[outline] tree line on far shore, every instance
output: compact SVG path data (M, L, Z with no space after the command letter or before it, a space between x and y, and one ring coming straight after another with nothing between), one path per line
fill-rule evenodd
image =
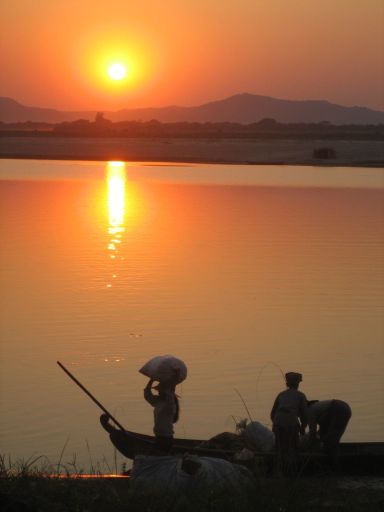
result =
M40 136L38 135L85 137L161 137L240 138L314 138L318 137L327 139L384 140L384 124L372 125L334 125L326 121L318 123L281 123L271 118L266 118L254 123L244 124L229 122L179 122L165 123L154 119L150 121L129 121L113 122L105 118L102 112L98 112L93 121L82 119L54 124L38 122L0 123L0 130L3 135L21 135Z

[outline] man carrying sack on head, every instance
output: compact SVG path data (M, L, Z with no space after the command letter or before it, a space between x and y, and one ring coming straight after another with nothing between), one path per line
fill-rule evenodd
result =
M178 421L179 415L179 401L175 391L176 385L182 382L187 377L187 369L185 363L176 357L169 355L157 356L146 363L139 371L143 374L150 378L144 390L144 398L153 408L154 417L155 453L167 453L171 450L173 443L174 430L173 425ZM153 386L154 381L158 381L157 385ZM153 393L152 389L156 390L157 394Z

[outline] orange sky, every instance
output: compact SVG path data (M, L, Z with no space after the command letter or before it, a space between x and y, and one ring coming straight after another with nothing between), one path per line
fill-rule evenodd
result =
M3 0L0 5L1 27L0 63L1 67L0 95L11 97L25 104L71 110L129 108L138 106L195 105L242 92L247 92L289 99L323 99L346 105L361 105L384 110L384 0L142 0L136 3L125 0L110 0L106 2L90 0ZM110 61L123 60L130 68L128 79L115 84L106 78L105 68Z

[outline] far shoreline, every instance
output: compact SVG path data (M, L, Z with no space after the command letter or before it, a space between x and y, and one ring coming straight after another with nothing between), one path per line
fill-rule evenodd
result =
M23 156L15 155L4 156L0 155L0 160L31 160L54 161L80 161L97 162L116 161L133 162L156 165L172 164L189 165L215 165L234 165L277 166L289 166L293 165L298 166L333 167L345 167L368 168L384 168L384 161L379 163L365 162L361 163L349 162L337 162L329 163L320 161L310 162L297 162L293 164L286 161L250 161L243 162L233 161L189 160L187 161L183 159L179 160L166 160L132 159L128 160L113 158L104 158L100 159L64 156L59 156L49 157L45 155L27 155Z
M311 140L289 139L268 140L208 138L115 138L39 137L1 136L0 141L0 159L62 160L95 161L157 162L184 164L275 165L319 166L324 167L363 167L380 168L384 167L384 142L375 140L339 140L315 139ZM335 158L314 158L314 149L331 148L335 153Z

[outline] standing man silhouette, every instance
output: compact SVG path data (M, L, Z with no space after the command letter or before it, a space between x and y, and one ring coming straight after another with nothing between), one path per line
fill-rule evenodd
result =
M277 469L285 474L294 474L297 470L297 458L299 442L299 434L304 434L307 423L307 400L305 394L298 390L299 385L302 380L302 374L295 372L289 372L285 374L285 378L287 389L279 393L274 402L271 412L271 418L273 425L273 431L275 435L277 465Z

